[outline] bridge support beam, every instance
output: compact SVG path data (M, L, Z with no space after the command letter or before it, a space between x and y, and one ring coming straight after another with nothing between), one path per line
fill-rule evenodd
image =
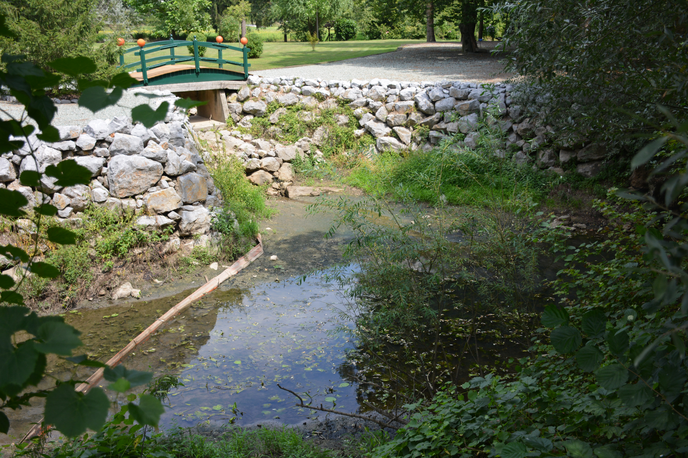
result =
M222 89L176 92L173 93L177 96L194 100L207 102L206 104L197 108L197 115L210 120L226 123L229 113L225 91Z

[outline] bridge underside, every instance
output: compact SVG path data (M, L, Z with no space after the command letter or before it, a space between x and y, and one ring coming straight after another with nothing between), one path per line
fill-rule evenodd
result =
M225 124L229 114L225 90L237 91L247 84L243 73L222 69L201 67L201 72L196 74L194 65L171 65L157 68L147 71L148 85L143 86L143 75L139 72L133 72L129 75L141 82L133 87L148 90L168 90L178 96L195 100L208 102L206 104L197 108L198 116L192 118L192 125L194 118L206 127L209 121L214 121L218 123Z

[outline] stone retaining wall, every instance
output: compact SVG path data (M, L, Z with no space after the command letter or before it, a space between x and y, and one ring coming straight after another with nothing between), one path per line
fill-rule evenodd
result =
M248 129L255 117L266 116L269 103L276 102L281 106L270 115L269 121L279 130L279 117L286 112L286 108L300 103L305 110L300 116L305 120L316 118L320 110L337 107L342 100L349 104L360 128L354 132L356 136L369 135L375 137L375 151L430 149L448 135L461 133L466 137L458 144L470 149L477 147L479 121L483 119L493 125L497 123L505 133L503 148L494 152L501 157L508 156L517 163L547 169L563 174L563 164L588 178L598 173L606 155L606 149L598 144L559 144L552 128L525 116L522 108L512 102L513 86L509 84L483 85L453 81L437 83L400 82L381 79L342 81L288 77L266 78L250 76L247 87L229 97L228 107L234 122ZM319 157L318 147L328 131L322 126L309 138L303 138L291 146L272 141L254 139L238 131L220 131L226 148L244 162L249 179L257 184L272 183L272 192L283 191L292 181L292 170L289 164L297 154ZM419 126L426 126L430 131L427 140L414 135ZM340 116L336 122L341 125L348 125L348 116Z
M0 156L0 187L19 191L29 200L28 211L38 203L49 203L58 208L58 219L64 221L78 219L82 211L90 204L107 207L113 210L130 210L143 212L136 222L147 230L153 230L174 227L175 236L193 236L207 233L211 223L211 208L219 204L219 193L189 133L186 113L172 109L165 122L161 122L149 129L140 124L132 124L130 119L116 117L111 120L96 119L89 122L85 127L59 126L60 141L56 143L44 143L34 136L29 140L36 152L34 160L28 146ZM21 185L17 177L26 170L39 170L44 173L46 167L68 159L72 159L92 172L91 185L80 185L63 188L55 184L56 179L44 175L39 192ZM179 237L173 237L179 247Z

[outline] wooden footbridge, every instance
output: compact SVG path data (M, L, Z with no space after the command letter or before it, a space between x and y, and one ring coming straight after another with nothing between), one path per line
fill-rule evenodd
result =
M174 40L171 36L169 40L147 43L143 40L138 40L138 46L124 50L120 55L120 68L129 71L131 76L141 82L134 86L149 90L168 90L177 95L209 103L197 108L200 117L224 123L229 115L225 90L237 91L245 85L249 75L248 48L223 44L220 36L215 43L198 41L195 36L193 41ZM125 65L125 55L131 53L140 59ZM178 54L175 50L180 49L193 49L193 55ZM216 53L217 57L204 56L207 52ZM237 60L228 60L228 56L237 56Z

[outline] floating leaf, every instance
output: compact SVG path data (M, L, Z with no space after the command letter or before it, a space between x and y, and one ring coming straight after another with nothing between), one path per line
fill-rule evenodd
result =
M348 387L349 385L349 383L345 382L341 383L339 385L340 388Z
M235 362L234 360L234 364L239 365L243 364L242 363L240 360L236 360Z
M330 402L335 403L337 399L334 397L326 397L325 400L326 402Z

